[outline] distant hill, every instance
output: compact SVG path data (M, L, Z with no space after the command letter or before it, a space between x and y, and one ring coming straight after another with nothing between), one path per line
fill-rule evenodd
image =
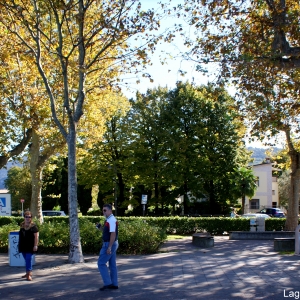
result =
M262 163L262 162L266 157L266 151L270 150L270 148L260 148L248 147L247 149L253 152L252 156L251 156L254 160L252 164L258 164ZM275 147L273 148L272 148L274 153L276 153L283 149Z

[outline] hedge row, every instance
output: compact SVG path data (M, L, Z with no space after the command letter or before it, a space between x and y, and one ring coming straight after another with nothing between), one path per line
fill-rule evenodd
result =
M142 254L155 253L166 238L166 234L164 230L146 223L142 220L137 219L129 222L120 222L119 229L119 248L118 253L123 254ZM51 217L52 220L47 220L42 224L38 224L39 230L39 253L60 253L67 254L69 250L69 242L70 238L69 231L68 218L57 217L53 218ZM95 224L86 218L79 218L82 250L84 254L98 254L102 244L102 234L95 226ZM17 221L13 219L9 219L10 223L0 227L0 252L8 253L8 238L9 232L19 230L19 226Z
M191 234L197 232L208 232L212 235L222 235L231 231L250 231L250 224L249 219L243 218L217 217L151 217L143 218L147 223L165 229L167 234L184 234L182 235ZM285 223L285 218L271 218L266 220L265 227L265 231L279 231L283 230Z
M120 223L128 223L136 221L141 221L141 224L146 224L160 228L168 234L188 234L205 231L210 233L213 235L221 235L225 232L236 231L250 231L250 224L249 219L241 218L217 217L117 217ZM285 218L271 218L266 220L266 231L279 231L283 230L285 223ZM16 224L20 224L24 218L20 217L0 217L0 227L4 225L13 223ZM99 222L103 223L105 217L93 216L83 216L78 219L82 221L85 220L93 224ZM67 224L69 223L69 217L44 217L45 222L54 222L58 223L61 222Z

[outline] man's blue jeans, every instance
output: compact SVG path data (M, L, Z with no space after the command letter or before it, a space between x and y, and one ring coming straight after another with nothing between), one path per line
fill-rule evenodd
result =
M118 278L116 262L116 252L118 248L118 241L115 241L111 249L111 254L107 254L107 249L109 245L109 242L103 242L103 243L98 260L98 268L103 280L104 284L104 286L109 285L119 286L118 285ZM108 267L107 267L107 261L109 265L110 266Z
M32 253L28 253L22 252L23 257L24 257L26 269L26 272L31 271L32 271L32 259L33 255Z

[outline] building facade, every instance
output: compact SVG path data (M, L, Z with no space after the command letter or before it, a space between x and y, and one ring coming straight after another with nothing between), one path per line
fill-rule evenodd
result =
M258 178L256 182L257 188L255 194L252 198L246 197L245 206L245 213L253 213L258 211L264 208L274 208L279 207L278 181L278 175L277 175L280 170L273 167L272 163L267 159L266 162L252 166L254 175Z
M0 216L11 216L11 195L8 190L0 189Z

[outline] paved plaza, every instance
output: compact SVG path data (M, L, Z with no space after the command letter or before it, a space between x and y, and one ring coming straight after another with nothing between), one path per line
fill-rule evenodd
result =
M174 299L186 300L195 299L268 299L272 300L283 299L291 300L300 298L300 257L295 255L284 255L273 252L273 240L231 240L225 237L215 237L215 247L207 249L201 249L193 246L191 237L165 243L157 254L132 256L118 255L117 260L119 275L119 290L98 291L103 284L96 265L98 256L86 255L84 264L68 264L67 255L37 255L33 273L33 281L29 282L20 278L24 273L24 267L9 267L8 254L0 254L0 299L27 300L68 299L77 300L111 299L169 300Z

